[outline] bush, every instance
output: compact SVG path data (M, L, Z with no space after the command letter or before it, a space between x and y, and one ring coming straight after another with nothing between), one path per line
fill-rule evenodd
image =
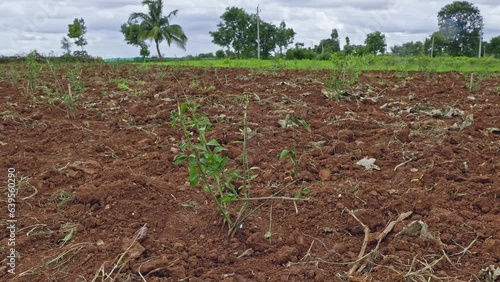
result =
M331 60L333 54L330 52L325 52L325 53L317 55L316 59L318 60L322 60L326 61Z
M215 57L213 53L201 53L199 54L198 54L196 58L199 59L210 59Z
M215 55L218 59L222 59L226 57L226 55L224 51L222 50L217 50L215 54Z
M286 59L289 60L295 60L293 59L301 60L306 59L311 60L315 58L317 54L310 50L301 48L297 48L299 49L289 49L286 54Z

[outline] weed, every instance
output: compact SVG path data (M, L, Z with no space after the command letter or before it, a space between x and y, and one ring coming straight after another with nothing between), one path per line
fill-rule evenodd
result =
M199 84L197 80L193 80L189 86L189 87L193 89L197 89L199 88Z
M60 229L61 233L65 234L65 237L59 241L61 241L60 249L62 247L68 242L72 240L73 236L77 229L77 225L72 223L67 223L63 225L62 225Z
M201 81L201 83L197 80L193 80L189 86L192 89L204 91L212 91L216 90L216 87L213 85L207 86L204 81Z
M329 88L334 92L326 96L330 99L338 99L347 93L348 88L358 82L359 78L360 71L358 67L358 61L353 55L341 56L343 55L333 56L333 61L335 66L332 70L331 75L331 79L329 84Z
M415 61L418 70L424 72L426 76L426 81L430 80L430 74L434 68L434 63L433 65L434 60L433 58L425 56L417 56L419 57L415 57Z
M38 85L38 80L40 76L41 70L41 66L39 62L38 64L37 58L37 54L39 54L35 51L31 51L26 58L27 71L26 74L27 78L24 95L28 95L34 92L35 92L36 89Z
M71 201L73 197L74 193L71 193L61 189L62 190L57 190L52 196L52 200L56 203L57 207L60 207Z
M67 74L68 78L68 83L66 87L62 80L56 73L52 64L47 60L46 62L49 69L53 76L55 81L52 83L48 82L43 86L42 90L46 97L46 101L51 105L56 105L54 104L59 103L64 106L68 116L73 117L77 107L77 104L80 92L83 90L84 86L82 79L82 68L80 64L77 64L74 69L69 70Z
M129 91L132 89L124 82L119 82L117 85L117 88L120 90L125 91Z
M10 79L10 81L13 87L18 91L22 88L21 87L19 81L21 77L19 71L14 68L12 68L11 70L10 68L8 75ZM22 92L21 93L22 95Z
M479 88L481 84L482 81L488 78L488 76L485 72L481 72L475 73L473 72L468 75L464 75L465 84L467 85L467 89L471 92L476 92Z
M69 70L68 72L68 76L69 84L73 92L78 93L80 93L84 88L84 84L82 79L82 75L83 71L81 66L80 63L77 63L74 68Z

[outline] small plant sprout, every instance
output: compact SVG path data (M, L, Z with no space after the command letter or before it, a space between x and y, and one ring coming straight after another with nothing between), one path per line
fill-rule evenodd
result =
M284 149L281 153L279 158L282 160L289 156L293 166L291 173L292 178L295 182L297 179L299 167L299 160L297 157L297 138L296 127L300 125L304 127L308 132L311 132L311 129L309 125L305 120L294 117L290 115L286 115L284 122L284 128L292 127L293 133L293 149ZM310 189L302 184L300 191L296 192L294 198L299 199L304 195L310 194ZM296 212L298 215L298 209L297 205L295 201L293 201Z
M309 125L305 120L294 117L290 115L286 115L284 122L284 128L292 127L293 133L293 149L284 149L281 153L279 158L282 160L289 156L294 168L291 172L292 179L296 179L298 173L299 165L296 151L297 141L296 130L296 126L301 125L309 132L311 132L311 129Z

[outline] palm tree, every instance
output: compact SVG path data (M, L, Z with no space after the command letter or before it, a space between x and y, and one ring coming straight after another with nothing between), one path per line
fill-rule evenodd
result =
M139 41L143 41L148 39L155 42L159 58L163 59L158 45L165 39L169 46L174 43L184 50L187 42L187 38L181 26L176 24L172 25L170 24L170 20L177 15L178 10L175 10L169 13L168 16L163 16L163 0L143 0L142 3L143 6L147 5L149 12L147 13L132 13L129 18L129 24L139 24L140 28L139 37Z

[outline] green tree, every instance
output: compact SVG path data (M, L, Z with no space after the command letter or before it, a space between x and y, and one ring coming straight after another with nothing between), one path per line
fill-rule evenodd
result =
M280 55L286 47L292 43L295 33L292 28L287 28L285 22L281 22L278 28L273 24L260 20L258 21L257 15L253 14L249 14L243 9L235 7L228 7L222 16L220 17L222 21L217 25L217 30L209 32L213 39L212 42L220 46L225 47L228 53L232 49L238 58L243 57L256 57L258 45L257 38L257 24L259 21L260 41L260 50L262 58L268 58L279 48Z
M292 28L287 28L286 23L282 21L276 31L276 45L279 49L279 53L283 56L283 51L290 45L292 44L294 40L295 32Z
M440 31L436 32L435 32L427 38L425 39L424 44L424 51L426 55L433 55L433 57L445 55L446 53L447 47L449 44L449 42L445 37Z
M350 38L347 36L345 39L346 42L343 49L344 54L346 54L347 55L352 54L353 50L352 45L350 43Z
M64 36L61 41L61 50L62 48L65 52L65 55L70 55L71 53L71 43L67 37L65 36Z
M225 50L217 50L215 54L216 58L221 59L225 58L226 56L225 52L223 51Z
M324 39L321 40L319 44L314 47L315 52L320 54L325 53L332 53L339 52L340 50L340 42L338 33L337 29L333 29L331 33L330 38Z
M241 53L248 44L249 30L251 23L251 16L241 8L233 7L227 7L226 10L220 18L222 21L217 26L217 30L215 31L209 32L213 38L212 42L228 49L232 47L238 58L240 57Z
M140 37L141 28L139 24L127 23L121 25L121 31L125 38L125 41L129 44L135 46L140 47L140 55L144 58L150 56L150 53L148 44L143 40L141 42Z
M161 42L166 41L169 47L173 43L184 50L185 50L188 39L180 25L174 24L170 24L172 18L176 16L179 10L173 10L166 16L163 15L163 0L143 0L142 5L148 7L148 13L132 13L129 18L128 23L130 25L139 25L139 34L137 40L139 42L149 40L154 41L159 59L163 59L159 46Z
M84 46L88 44L86 38L85 40L85 35L87 31L87 28L86 28L84 19L82 18L79 19L75 18L73 24L69 24L68 27L69 30L67 35L68 37L73 39L75 45L80 47L82 52L84 52Z
M445 6L438 12L438 23L439 29L448 42L447 49L448 54L452 56L475 56L478 54L479 42L483 29L483 19L478 8L474 5L466 1L456 1Z
M276 49L277 43L276 37L277 35L277 27L274 25L260 20L260 38L259 36L260 41L261 55L263 59L267 59L271 56L271 52L272 52ZM258 47L257 42L257 19L255 15L252 16L249 35L247 47L251 47L252 53L256 52ZM253 56L247 56L250 57L256 57L255 53Z
M401 45L396 45L392 47L391 48L391 53L395 55L404 57L415 56L419 56L424 55L425 51L423 42L417 41L416 42L410 41L412 42L407 42Z
M384 54L386 50L386 48L385 35L378 31L376 31L376 32L368 34L365 40L365 49L367 53L371 53L376 55L379 54Z
M488 44L487 45L486 49L486 53L493 56L497 58L500 58L500 36L499 36L492 38Z
M259 26L260 34L260 49L262 58L267 59L275 52L278 46L278 42L281 38L283 41L279 44L284 44L280 51L288 46L291 39L293 42L293 37L294 33L293 29L286 29L286 23L285 28L280 31L281 27L277 27L273 24L260 20L260 28ZM243 53L242 53L244 57L257 57L257 50L258 46L257 41L257 16L254 14L252 14L250 20L250 25L247 31L247 39ZM292 39L288 38L292 35Z

